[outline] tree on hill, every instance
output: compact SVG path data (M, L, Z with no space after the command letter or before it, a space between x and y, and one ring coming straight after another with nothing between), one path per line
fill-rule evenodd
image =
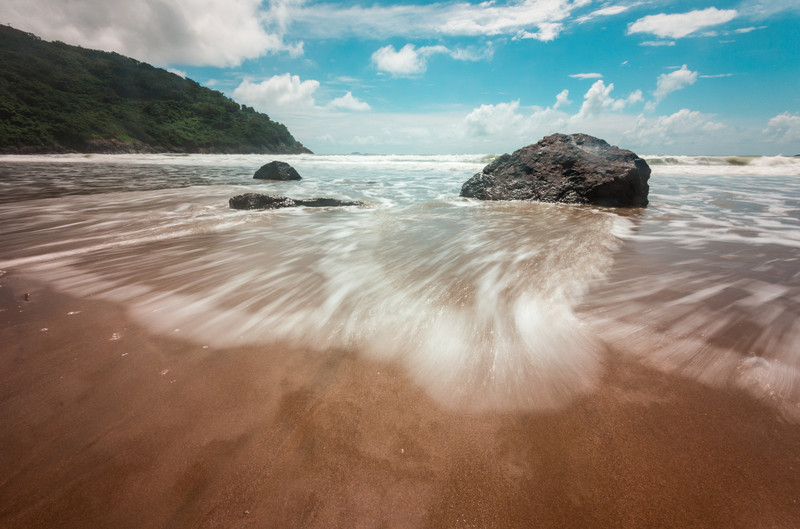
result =
M46 42L34 35L0 24L0 152L60 152L64 151L97 152L122 151L163 152L296 153L310 152L292 136L286 127L249 107L237 103L219 92L203 87L194 81L118 54L87 49L58 42Z

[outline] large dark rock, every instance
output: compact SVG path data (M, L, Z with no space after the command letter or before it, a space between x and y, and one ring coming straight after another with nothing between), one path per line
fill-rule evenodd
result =
M462 185L461 196L489 200L527 200L583 204L618 207L645 207L648 203L648 181L651 171L647 163L633 152L609 145L606 141L584 134L554 134L544 138L537 143L499 157Z
M254 179L278 180L282 181L293 180L301 180L301 177L297 171L288 163L279 161L273 161L259 168L254 175Z
M244 194L235 196L229 199L229 204L230 208L243 210L266 209L275 209L300 206L311 207L327 207L360 206L364 203L357 201L349 201L331 198L295 199L277 195L269 195L254 193L246 193Z

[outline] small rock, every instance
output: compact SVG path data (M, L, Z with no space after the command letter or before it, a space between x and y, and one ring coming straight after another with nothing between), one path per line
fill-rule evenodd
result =
M257 193L246 193L244 194L235 196L229 199L229 204L230 208L243 210L264 209L274 209L297 206L293 200L283 196L259 194Z
M273 161L259 168L254 175L254 179L276 180L280 181L297 180L301 180L301 177L297 171L288 163L279 161Z
M331 198L294 199L278 195L270 195L255 193L246 193L244 194L235 196L229 199L229 205L231 209L250 210L273 209L302 206L309 207L327 207L360 206L364 203L357 201L350 201Z

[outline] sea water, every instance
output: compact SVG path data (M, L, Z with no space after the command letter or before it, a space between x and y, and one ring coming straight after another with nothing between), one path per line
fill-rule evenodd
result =
M629 210L523 202L482 202L458 197L461 184L493 159L486 155L434 156L90 155L0 157L0 269L19 271L76 296L95 296L122 304L131 316L154 332L173 335L214 349L243 345L262 347L265 354L284 343L326 355L347 348L374 360L402 366L411 378L444 405L472 409L554 410L591 391L599 384L608 355L620 354L658 369L690 376L706 384L748 391L796 419L800 414L800 159L784 157L647 157L653 171L648 208ZM245 192L280 194L296 198L333 197L363 201L360 207L238 211L228 208L229 197ZM274 159L290 162L304 178L300 182L253 181L255 169Z

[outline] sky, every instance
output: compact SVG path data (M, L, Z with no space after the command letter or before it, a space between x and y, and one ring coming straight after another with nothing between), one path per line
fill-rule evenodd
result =
M388 1L236 0L5 0L0 5L0 22L51 40L115 52L161 67L210 87L285 124L295 137L315 153L454 154L510 152L550 134L584 132L644 155L800 155L800 3L796 0L685 1L627 0Z

